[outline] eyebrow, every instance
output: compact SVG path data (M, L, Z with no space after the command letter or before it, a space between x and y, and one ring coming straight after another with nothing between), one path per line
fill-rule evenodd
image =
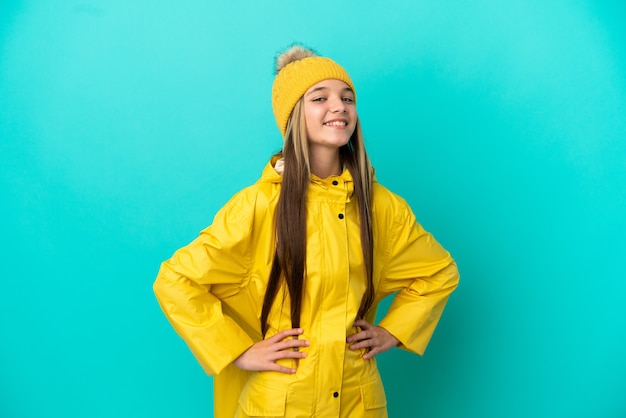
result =
M323 86L319 86L305 94L305 96L307 96L316 92L323 90L327 90L330 88ZM342 92L349 92L354 94L353 90L351 88L347 87L346 86L343 90L342 88Z

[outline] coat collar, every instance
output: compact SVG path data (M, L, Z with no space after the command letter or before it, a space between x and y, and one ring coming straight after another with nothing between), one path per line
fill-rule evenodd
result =
M348 169L346 169L338 176L330 176L327 178L323 179L315 175L311 175L311 184L326 190L336 187L333 183L333 181L337 181L344 185L344 190L346 191L348 199L352 196L354 189L354 185L353 178ZM262 175L258 182L263 183L273 183L278 184L282 182L282 175L283 169L282 160L277 156L273 156L263 169Z
M282 182L282 175L284 168L283 160L277 156L273 156L264 168L259 182L280 183ZM313 174L312 173L311 180L312 182L317 183L331 184L334 179L340 178L345 182L353 182L352 176L348 169L344 169L341 175L337 176L330 176L326 179L322 179Z

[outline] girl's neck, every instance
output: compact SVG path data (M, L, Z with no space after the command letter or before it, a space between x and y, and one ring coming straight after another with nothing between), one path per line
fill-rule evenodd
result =
M310 148L309 153L309 158L311 173L323 179L333 175L340 175L343 171L338 149L331 149L325 148L323 149L317 149L314 153Z

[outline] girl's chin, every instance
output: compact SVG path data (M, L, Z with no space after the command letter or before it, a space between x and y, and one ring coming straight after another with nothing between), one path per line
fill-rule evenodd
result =
M345 145L349 142L350 138L349 136L345 136L341 135L342 136L328 137L315 140L309 140L309 144L315 146L315 145L340 147Z
M347 144L349 142L347 141L340 141L342 142L337 141L329 142L331 141L327 142L321 143L309 143L309 147L310 149L317 148L334 148L336 149L341 147Z

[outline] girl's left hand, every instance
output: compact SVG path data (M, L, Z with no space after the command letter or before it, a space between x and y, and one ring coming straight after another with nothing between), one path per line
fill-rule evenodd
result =
M364 320L358 320L353 324L361 329L361 331L347 338L347 343L355 343L348 346L352 350L358 350L362 348L367 348L370 350L365 354L363 355L363 359L367 360L372 358L376 355L386 351L399 344L401 342L385 329L381 327L370 324Z

